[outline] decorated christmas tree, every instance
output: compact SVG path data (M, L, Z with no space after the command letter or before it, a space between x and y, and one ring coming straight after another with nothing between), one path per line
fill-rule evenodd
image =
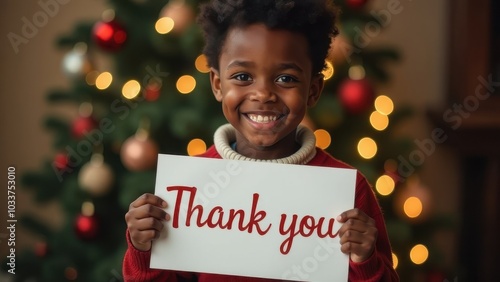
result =
M72 84L70 88L49 90L48 103L78 106L78 117L72 121L58 116L48 116L44 124L54 135L54 159L47 160L38 171L24 174L23 185L31 190L39 203L58 201L64 212L65 222L60 228L53 229L26 213L20 222L45 240L18 256L16 280L22 281L122 281L121 265L126 246L124 216L131 202L144 193L154 191L157 154L195 155L204 152L211 143L214 130L226 122L211 91L206 60L202 54L203 40L195 19L201 1L195 0L109 0L109 8L97 21L80 23L57 41L64 53L63 68ZM372 47L361 44L372 28L382 29L381 22L366 9L366 0L338 0L337 4L342 12L338 22L342 34L332 42L333 48L326 62L327 68L324 72L326 84L318 105L309 112L303 123L315 131L318 146L360 170L373 185L384 211L397 269L403 281L411 281L416 274L438 278L440 272L439 257L434 257L430 232L437 223L435 218L424 217L429 195L412 177L413 173L403 166L399 155L407 156L412 147L408 139L396 134L399 123L411 113L406 109L395 109L389 93L385 95L376 90L391 77L386 70L387 63L397 62L398 54L393 48Z

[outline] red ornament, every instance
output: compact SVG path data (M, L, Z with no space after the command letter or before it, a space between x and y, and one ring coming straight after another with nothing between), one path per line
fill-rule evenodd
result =
M341 83L338 90L340 101L345 109L352 114L358 114L368 109L373 102L374 98L374 91L369 81L365 79L357 80L348 79Z
M90 216L78 215L75 222L75 231L78 237L83 240L89 240L93 239L97 236L98 232L98 222L96 217L94 216Z
M346 0L346 5L352 9L360 9L365 6L365 4L369 1L367 0Z
M155 142L148 138L147 139L139 138L135 135L125 141L122 146L120 155L122 162L126 168L132 171L141 171L153 168L156 165L159 149Z
M107 22L100 21L96 23L93 28L93 37L96 43L103 49L109 51L116 51L122 47L125 42L127 38L127 34L124 28L119 23L114 20Z
M56 168L60 170L64 170L67 167L69 159L68 160L68 155L65 153L57 153L54 158L54 159L53 163Z
M427 278L426 281L431 282L438 282L449 281L451 280L447 280L447 278L445 274L439 271L435 270L436 271L431 271L427 274Z
M72 127L72 132L73 136L77 139L81 139L82 138L91 131L96 128L97 124L97 122L91 117L79 117L73 122Z
M162 84L154 81L151 81L146 87L144 91L144 96L147 101L152 102L158 100L158 99L160 95L161 85Z
M48 248L47 243L43 242L37 242L34 247L34 253L39 257L45 257L48 251Z

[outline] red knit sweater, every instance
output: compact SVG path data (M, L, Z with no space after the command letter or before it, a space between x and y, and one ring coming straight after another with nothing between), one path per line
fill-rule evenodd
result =
M375 250L372 256L362 263L349 262L349 281L355 282L360 281L370 282L381 281L400 281L392 266L392 255L383 217L380 207L371 188L364 177L358 172L357 176L355 196L355 206L363 211L375 220L378 231L378 237ZM275 280L233 276L199 273L188 273L154 269L149 268L149 264L151 253L150 251L140 251L134 248L127 233L128 248L125 254L123 264L123 270L124 280L133 282L146 281L162 281L179 282L183 281L214 282L253 282L276 281ZM316 156L305 165L344 168L352 168L346 164L337 160L322 150L317 148ZM213 145L200 157L217 158L221 158Z

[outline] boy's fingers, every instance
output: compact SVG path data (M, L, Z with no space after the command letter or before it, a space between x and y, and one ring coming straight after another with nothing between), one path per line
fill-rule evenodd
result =
M364 212L357 208L356 208L349 210L342 213L335 219L340 222L344 222L348 220L349 219L358 219L365 222L369 220L370 219Z
M149 193L145 193L133 202L131 203L130 208L137 208L144 205L149 204L160 207L165 208L167 207L167 204L164 200L157 196Z
M146 204L136 209L136 213L134 214L136 218L136 219L140 219L152 217L157 219L160 220L166 220L168 219L167 214L163 209L159 208L156 206L150 204Z
M159 232L163 229L164 225L161 221L151 217L147 218L144 218L136 221L135 226L135 228L139 231L155 230Z

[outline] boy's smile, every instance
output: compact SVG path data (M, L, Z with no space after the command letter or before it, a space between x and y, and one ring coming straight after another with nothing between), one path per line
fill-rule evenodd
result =
M314 105L318 99L323 85L322 76L312 74L312 67L307 42L304 36L288 31L276 29L271 30L262 24L255 24L241 28L236 28L229 30L219 58L219 70L212 69L211 74L212 89L217 100L222 103L223 112L226 118L237 130L237 148L238 152L249 157L260 159L282 158L293 154L298 148L295 138L296 129L306 113L306 109Z

